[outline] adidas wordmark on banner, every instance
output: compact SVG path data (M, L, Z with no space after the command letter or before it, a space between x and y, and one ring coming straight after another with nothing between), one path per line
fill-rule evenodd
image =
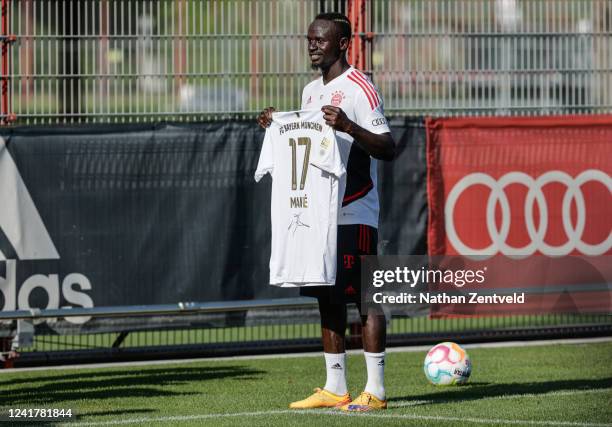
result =
M31 308L29 300L30 294L37 288L45 291L48 299L46 309L59 309L63 298L66 303L87 308L95 307L93 300L85 291L93 289L89 279L81 273L69 273L61 281L58 273L44 274L36 274L25 279L20 287L17 282L17 261L48 260L59 260L60 256L25 184L14 161L9 152L4 139L0 137L0 228L8 240L17 259L11 259L0 249L0 262L5 263L4 277L0 275L0 293L4 302L0 307L1 311L27 310ZM78 324L86 323L91 318L85 315L76 317L65 317L68 322Z
M271 205L272 237L270 268L270 284L285 287L334 285L336 274L337 221L345 184L344 178L346 171L338 148L334 130L325 124L322 111L318 110L274 113L272 123L266 132L255 176L257 182L268 172L273 178Z

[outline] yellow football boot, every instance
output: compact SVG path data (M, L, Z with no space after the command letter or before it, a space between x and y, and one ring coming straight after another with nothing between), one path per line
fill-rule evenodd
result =
M290 403L289 408L294 409L330 408L343 406L351 402L351 399L349 393L342 395L337 395L320 388L315 388L313 394L306 399Z
M340 409L344 411L353 412L363 412L367 411L376 410L387 409L387 400L381 400L369 393L364 391L357 398L351 402L340 407Z

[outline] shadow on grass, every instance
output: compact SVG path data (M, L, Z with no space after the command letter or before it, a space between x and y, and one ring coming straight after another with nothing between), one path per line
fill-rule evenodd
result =
M539 395L553 392L606 389L612 387L612 377L607 378L588 380L566 380L542 382L522 383L474 383L456 387L440 388L432 393L389 398L389 402L408 401L415 401L415 406L448 403L471 401L486 398L491 398L503 396L508 397L528 394Z
M109 399L120 398L174 396L199 394L195 392L179 392L172 390L172 386L189 383L223 379L256 379L267 372L239 366L219 366L215 367L195 367L147 369L138 370L136 366L133 371L122 370L64 375L44 375L45 382L39 377L30 378L24 386L4 391L0 397L0 406L48 404L71 400L94 399ZM9 381L2 385L16 384Z
M79 381L86 377L99 379L107 377L126 377L148 375L157 375L178 370L182 372L189 370L207 370L205 371L238 369L240 367L222 365L206 369L189 365L178 368L167 368L162 366L157 368L150 368L145 365L140 366L136 365L132 367L127 367L119 369L115 367L103 368L99 369L93 368L87 368L71 370L69 374L58 374L59 370L53 370L29 371L23 372L27 375L22 378L12 378L8 380L0 380L0 387L21 384L28 384L48 382L61 382L74 380ZM20 372L14 371L17 375ZM0 379L2 374L0 370ZM12 373L7 375L14 375Z
M82 417L112 416L118 416L130 414L148 415L157 411L153 409L148 409L143 408L139 409L127 409L119 410L97 411L76 411L77 420Z

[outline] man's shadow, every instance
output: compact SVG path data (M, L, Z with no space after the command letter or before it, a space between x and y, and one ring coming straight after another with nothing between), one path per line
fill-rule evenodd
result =
M486 398L519 396L527 394L534 395L555 392L562 392L589 391L612 388L612 376L607 378L588 380L565 380L541 382L521 383L473 383L461 386L437 389L431 393L389 398L389 402L414 402L413 406L472 401Z
M24 384L24 386L12 389L6 389L0 397L0 406L9 407L28 405L52 405L61 406L61 402L85 399L98 399L102 400L122 398L172 396L194 394L198 394L193 392L175 391L169 386L183 384L195 381L199 382L212 380L251 379L261 378L265 371L248 368L243 366L226 365L211 367L189 367L146 369L141 370L137 368L132 371L110 369L98 372L81 372L73 374L55 375L48 373L30 376L26 378L0 381L0 387L19 384Z

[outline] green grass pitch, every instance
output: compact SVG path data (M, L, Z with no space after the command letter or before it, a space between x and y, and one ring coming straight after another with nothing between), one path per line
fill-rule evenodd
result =
M163 365L125 366L91 369L50 370L0 373L0 406L5 410L11 408L72 408L78 415L77 425L127 425L302 426L322 425L329 426L429 425L435 426L500 425L542 425L593 426L612 425L612 342L598 343L468 349L474 368L468 385L457 387L436 387L427 383L421 367L426 352L394 352L388 354L385 376L390 409L373 413L345 415L336 410L291 411L287 407L289 402L303 398L315 387L324 384L323 357L300 357L188 362ZM358 395L365 383L365 366L362 354L352 354L348 360L348 377L351 394Z

